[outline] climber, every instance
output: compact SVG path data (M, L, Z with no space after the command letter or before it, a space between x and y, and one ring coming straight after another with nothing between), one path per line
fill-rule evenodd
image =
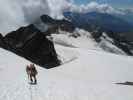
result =
M26 70L28 77L29 80L30 78L31 84L37 84L37 80L36 76L38 73L34 64L29 64L31 65L27 65Z

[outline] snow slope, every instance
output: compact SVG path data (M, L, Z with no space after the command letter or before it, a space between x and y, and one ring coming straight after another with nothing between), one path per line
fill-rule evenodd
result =
M59 56L63 59L65 63L59 67L47 70L42 68L38 66L37 67L39 73L38 76L38 84L36 85L29 85L28 82L27 76L25 72L25 66L30 63L30 62L22 58L0 48L0 100L133 100L133 88L132 86L128 86L113 84L115 83L129 81L133 81L133 59L132 57L116 55L108 53L101 51L89 50L81 48L74 48L55 44L56 49Z
M63 31L59 31L60 34L52 34L53 39L55 43L67 46L75 47L89 49L101 50L101 49L91 36L92 35L88 32L81 29L76 29L75 32L71 33ZM76 35L77 34L81 35L79 36L76 38L75 38L72 36L70 35Z
M113 39L109 38L104 32L103 35L99 38L102 40L98 42L97 43L91 35L91 33L87 31L81 29L77 29L72 33L67 32L63 31L60 31L59 29L59 34L52 34L53 39L55 43L62 45L71 47L75 47L87 49L92 50L104 51L117 54L122 55L126 55L126 53L119 48L114 44ZM74 36L77 36L77 38L74 38Z

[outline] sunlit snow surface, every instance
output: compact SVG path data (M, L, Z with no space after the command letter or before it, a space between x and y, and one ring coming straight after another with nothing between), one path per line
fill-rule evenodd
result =
M63 65L60 66L52 69L47 70L37 66L38 72L38 84L36 85L29 85L28 82L27 76L25 70L26 65L30 63L30 62L22 58L2 49L0 49L0 100L133 100L133 88L132 86L120 85L114 84L116 83L128 81L133 81L133 59L132 57L116 55L115 54L107 53L103 51L89 50L89 49L66 46L55 44L55 47L58 54L63 61Z
M77 29L72 33L61 31L58 32L61 34L52 34L53 40L56 43L64 46L75 47L87 49L95 50L113 53L120 55L126 55L126 53L119 48L114 44L113 39L112 39L109 37L104 33L103 34L100 38L101 40L100 42L96 42L92 36L91 33L81 29ZM75 38L71 35L75 35L77 34L81 35L76 38Z

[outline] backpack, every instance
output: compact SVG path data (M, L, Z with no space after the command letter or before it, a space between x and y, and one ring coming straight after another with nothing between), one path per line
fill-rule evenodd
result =
M34 65L32 65L30 71L31 69L31 74L33 75L37 75L38 73Z

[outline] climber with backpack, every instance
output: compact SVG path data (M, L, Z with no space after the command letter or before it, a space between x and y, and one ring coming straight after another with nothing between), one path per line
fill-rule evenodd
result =
M27 65L26 70L28 77L29 80L30 78L31 84L37 84L37 80L36 76L38 73L36 68L34 64L29 64L31 65Z

